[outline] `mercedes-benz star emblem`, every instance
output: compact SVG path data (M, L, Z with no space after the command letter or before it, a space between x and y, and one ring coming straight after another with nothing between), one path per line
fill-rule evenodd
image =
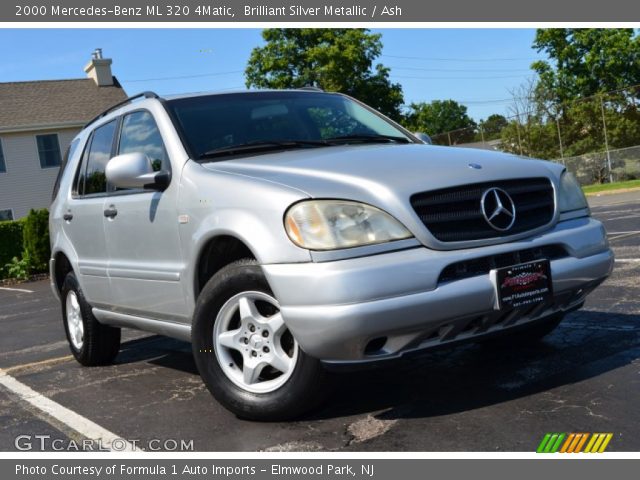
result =
M499 188L490 188L483 193L481 200L481 209L484 217L488 224L494 229L500 231L507 231L514 225L516 218L516 211L514 202L507 192Z

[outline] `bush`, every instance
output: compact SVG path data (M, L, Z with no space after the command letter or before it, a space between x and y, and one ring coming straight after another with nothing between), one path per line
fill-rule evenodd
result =
M23 236L23 258L28 259L30 268L33 273L46 272L50 255L49 226L48 221L49 217L49 213L47 209L41 209L37 210L31 209L28 215L24 221Z
M12 278L19 280L28 280L30 275L30 268L28 256L19 260L18 257L13 257L10 263L7 263L4 267L7 277Z
M3 267L10 262L11 262L14 257L21 257L23 250L23 232L24 220L17 220L15 221L4 221L0 222L0 278L4 278L9 276L7 270Z

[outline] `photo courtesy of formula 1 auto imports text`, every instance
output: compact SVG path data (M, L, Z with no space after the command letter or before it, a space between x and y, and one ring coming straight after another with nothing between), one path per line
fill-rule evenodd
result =
M630 478L637 475L640 459L640 11L632 1L612 0L605 5L495 0L449 3L364 0L155 1L151 0L18 0L0 5L0 477L15 480L328 479L423 480L427 478Z

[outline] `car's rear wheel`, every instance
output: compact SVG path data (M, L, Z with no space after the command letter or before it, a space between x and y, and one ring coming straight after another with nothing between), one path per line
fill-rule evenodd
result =
M91 306L86 300L74 273L70 272L65 279L61 291L62 309L65 332L72 353L78 362L86 366L93 366L110 364L116 357L120 349L121 329L100 324L93 315Z
M278 303L270 289L260 267L253 260L243 260L227 266L211 278L200 294L194 315L192 341L194 357L199 371L208 389L219 402L240 417L257 420L281 420L296 417L315 407L324 397L327 391L327 375L319 361L306 355L299 346L283 320Z

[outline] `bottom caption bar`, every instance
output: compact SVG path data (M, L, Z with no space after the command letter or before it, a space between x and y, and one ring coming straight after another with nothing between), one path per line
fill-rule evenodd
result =
M296 459L261 459L217 460L189 459L177 460L121 459L26 459L0 459L0 479L48 479L57 478L85 480L146 479L174 479L178 478L201 479L223 478L228 479L301 479L305 478L332 479L345 478L391 480L414 480L456 478L477 478L478 473L487 478L511 478L539 480L542 476L559 475L579 475L581 480L592 478L602 479L604 475L614 478L622 478L625 473L638 471L640 459L606 459L601 456L598 462L573 460L563 461L564 456L554 457L543 456L536 459L390 459Z

